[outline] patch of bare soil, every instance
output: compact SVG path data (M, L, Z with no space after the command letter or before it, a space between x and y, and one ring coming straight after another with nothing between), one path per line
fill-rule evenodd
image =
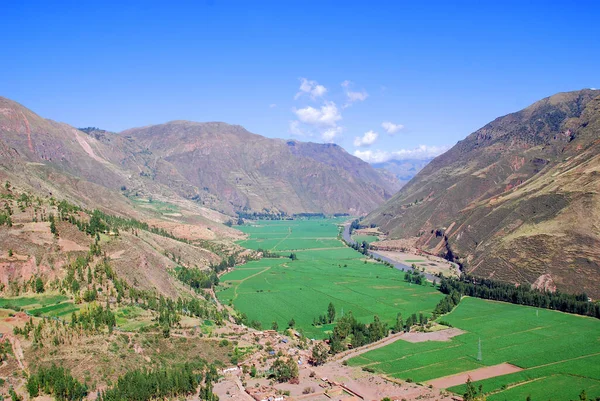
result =
M328 363L319 367L307 367L301 370L300 385L285 384L286 389L290 390L292 386L302 389L309 387L314 388L315 392L308 399L318 399L326 394L331 398L338 399L350 398L348 394L353 394L355 400L380 400L386 397L396 400L451 400L452 396L442 391L411 383L389 380L371 373L365 372L358 368L345 366L337 362ZM315 371L315 377L310 379L310 371Z
M380 236L384 234L378 230L380 229L378 228L360 228L362 229L358 229L354 230L353 234L356 235L361 235Z
M178 222L173 222L155 219L157 220L150 220L148 223L152 226L165 229L166 231L170 232L177 237L187 239L192 241L197 240L213 240L217 237L211 227L210 231L207 226L183 224Z
M22 328L27 322L30 318L23 312L13 313L15 312L4 310L0 310L0 333L6 336L12 334L15 327Z
M416 265L417 269L433 274L441 273L447 276L458 276L460 272L457 265L453 264L442 258L424 253L416 249L410 249L412 250L400 251L378 251L380 254L397 262L406 264L407 266ZM414 262L418 260L420 262Z
M499 376L505 375L518 372L524 369L508 363L502 363L502 364L480 368L478 369L465 372L428 381L426 384L432 385L434 387L443 389L458 385L463 384L470 378L473 381L477 381Z
M412 249L416 249L416 244L419 237L413 237L411 238L402 239L386 240L380 241L371 244L374 249L381 250L399 251L403 250Z
M408 342L415 343L430 341L436 341L443 342L448 341L452 338L465 333L465 331L455 328L449 328L451 329L442 330L434 332L414 332L406 333L400 338L403 340Z
M556 291L556 285L551 275L549 274L544 274L540 276L536 279L536 281L532 284L532 288L538 289L538 290L554 292Z
M61 250L67 252L82 251L86 251L89 249L88 248L76 243L76 242L66 239L62 238L58 238L58 245L60 246Z

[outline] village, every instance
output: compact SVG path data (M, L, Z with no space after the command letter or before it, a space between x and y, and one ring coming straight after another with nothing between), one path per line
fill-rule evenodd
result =
M222 378L215 386L214 391L221 400L273 401L294 400L321 401L398 400L414 399L431 400L461 400L451 393L425 385L406 382L396 379L382 376L363 368L348 366L347 360L368 351L390 344L406 336L408 341L446 341L460 333L450 330L446 333L399 333L363 347L348 350L333 356L323 364L317 364L313 357L313 347L327 347L326 341L308 339L295 330L289 329L282 334L272 330L260 331L245 327L234 326L232 332L222 334L230 341L237 341L238 348L255 349L236 365L227 367L221 370ZM272 367L276 360L290 361L297 366L297 376L288 380L278 381Z

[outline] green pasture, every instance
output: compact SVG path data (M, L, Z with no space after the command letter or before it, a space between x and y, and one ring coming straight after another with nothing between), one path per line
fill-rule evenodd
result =
M50 305L54 305L69 299L69 298L63 295L50 295L42 294L42 295L15 297L10 297L0 298L0 308L11 309L27 309L41 308Z
M352 239L358 243L366 242L369 244L375 242L376 242L380 239L376 236L368 235L354 235L353 234Z
M79 312L80 308L72 303L71 300L67 302L59 303L59 304L44 306L46 307L37 308L29 310L30 313L36 316L45 316L66 318L70 319L72 312Z
M447 342L410 343L403 341L398 341L390 345L364 354L349 361L352 366L368 366L378 371L394 377L422 382L482 367L508 362L525 370L515 373L479 381L476 385L482 384L484 392L489 394L488 400L525 400L529 394L533 399L554 400L575 399L582 389L586 389L588 395L600 396L600 320L548 310L465 297L455 310L441 319L467 332ZM464 386L458 386L449 389L460 394L465 392ZM480 338L482 351L482 361L477 358Z
M292 317L296 322L296 327L303 330L308 337L324 338L334 325L312 326L313 319L326 312L330 301L335 305L338 317L351 311L360 321L371 322L375 314L391 325L399 311L406 315L422 312L429 314L443 296L430 285L424 286L410 285L404 281L403 273L377 263L367 262L363 255L337 241L338 225L343 219L316 219L311 220L277 221L260 221L256 226L248 225L240 227L250 235L249 240L240 242L241 246L270 249L258 242L274 244L276 240L289 244L289 249L296 249L297 260L266 258L248 263L223 276L217 296L224 303L233 303L237 310L247 314L250 320L259 320L264 328L270 328L273 321L277 321L280 328L285 328ZM281 239L268 238L272 233L285 234ZM277 251L280 245L272 245ZM299 249L305 246L312 246L312 248Z
M39 295L4 298L0 298L0 308L18 310L22 310L36 316L45 316L66 318L70 317L71 313L80 309L72 303L69 298L63 295L55 295L41 294Z
M143 327L153 324L152 317L148 311L136 306L129 305L117 308L114 313L117 325L122 331L136 331Z

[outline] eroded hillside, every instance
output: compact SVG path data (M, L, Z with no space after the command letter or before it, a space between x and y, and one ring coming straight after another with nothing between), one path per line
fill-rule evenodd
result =
M482 276L573 292L584 291L595 298L599 297L600 217L597 213L600 165L598 136L600 132L600 91L583 90L558 94L540 101L521 111L497 119L469 136L444 154L436 158L387 203L369 215L366 221L378 224L394 238L412 238L419 247L438 254L443 254L461 263L466 271Z

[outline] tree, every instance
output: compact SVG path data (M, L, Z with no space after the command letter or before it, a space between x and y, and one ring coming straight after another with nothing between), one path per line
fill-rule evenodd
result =
M277 321L273 321L272 324L272 330L273 330L277 331L279 327Z
M294 328L296 323L293 317L288 323L288 327L290 328Z
M8 257L12 257L13 255L13 251L14 250L10 249L8 251Z
M282 360L284 359L277 358L273 364L271 368L271 372L270 376L279 382L285 382L298 377L299 373L298 367L296 362L291 358L286 361Z
M329 323L333 323L335 319L336 313L334 305L330 302L328 306L328 321Z
M52 219L50 223L50 230L52 234L56 237L58 237L58 231L56 227L56 225L54 219Z
M466 391L464 395L463 396L463 400L466 401L485 401L486 399L483 393L482 389L482 385L481 385L477 388L474 386L470 378L470 376L467 380L466 385Z
M36 375L33 375L27 382L26 387L28 392L30 396L30 398L34 398L38 396L39 394L39 383Z
M36 293L40 293L44 292L44 284L41 278L39 277L37 277L35 281L35 289Z
M313 347L312 352L312 363L317 366L322 364L326 362L328 355L328 351L326 347L321 343L319 343Z
M403 331L404 327L404 325L401 313L398 313L397 315L396 322L394 326L393 331L396 333Z
M297 260L297 256L296 253L291 253L289 257L292 261Z

